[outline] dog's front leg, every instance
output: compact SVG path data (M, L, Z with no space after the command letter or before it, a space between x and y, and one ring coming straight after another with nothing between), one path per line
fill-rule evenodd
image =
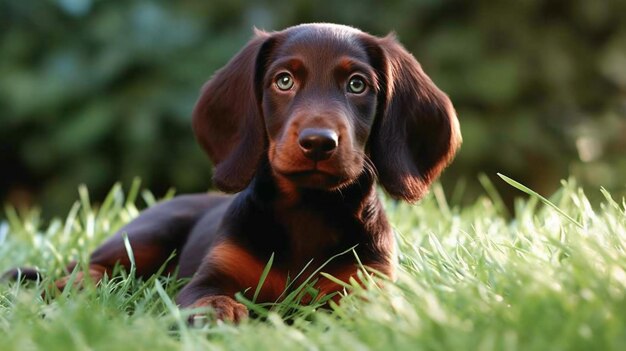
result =
M344 266L332 267L326 272L331 278L324 276L319 279L315 287L317 288L319 297L329 295L333 295L332 300L337 303L342 298L345 285L350 285L355 281L362 286L366 285L362 279L371 279L368 275L372 276L381 275L393 280L395 277L394 267L391 263L382 261L383 262L370 262L364 264L365 270L356 264L348 264ZM364 274L358 274L360 270Z
M257 302L273 302L283 293L286 283L286 275L276 268L270 269L264 280L259 282L269 258L260 258L249 250L232 240L226 239L211 248L191 281L181 290L176 299L179 306L183 308L209 307L213 309L215 318L220 320L238 322L247 316L248 312L245 306L234 300L235 293L241 292L249 298L257 291ZM190 317L191 322L201 315L196 314Z

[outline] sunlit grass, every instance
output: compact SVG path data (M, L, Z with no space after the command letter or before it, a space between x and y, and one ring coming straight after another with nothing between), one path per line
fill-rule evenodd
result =
M545 199L510 181L512 186L524 191L510 214L489 182L482 178L487 194L469 207L448 203L438 185L417 207L386 200L387 212L398 233L400 272L397 282L370 283L367 290L352 282L345 287L353 292L331 311L316 310L312 307L295 308L295 294L286 303L273 306L244 301L263 318L252 319L238 326L221 324L190 329L185 322L187 312L179 310L171 300L183 282L165 278L136 280L130 272L79 292L70 289L48 304L39 297L51 278L59 275L69 259L85 260L89 252L112 232L139 214L138 209L156 202L149 192L140 192L137 183L125 194L119 186L113 188L108 198L98 207L92 206L85 188L79 190L79 200L64 220L42 221L39 212L19 213L9 208L0 227L0 271L22 265L39 267L46 277L41 283L26 285L0 283L0 350L170 350L174 349L287 350L556 350L622 350L626 348L626 204L623 199L617 201L602 190L605 200L594 208L573 181L565 182L557 193Z

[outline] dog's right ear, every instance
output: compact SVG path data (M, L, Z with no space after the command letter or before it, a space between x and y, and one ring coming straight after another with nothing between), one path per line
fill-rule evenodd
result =
M193 129L197 139L214 164L213 179L215 186L224 192L237 192L243 190L249 183L253 177L258 164L267 146L267 140L258 98L259 79L263 77L258 71L264 69L264 62L272 42L272 35L256 29L254 38L204 85L193 112Z

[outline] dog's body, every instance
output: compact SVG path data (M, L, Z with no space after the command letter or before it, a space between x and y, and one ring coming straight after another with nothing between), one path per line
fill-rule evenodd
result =
M142 276L154 274L174 251L176 255L166 271L179 267L179 276L192 278L177 296L177 303L183 307L212 305L221 319L238 320L248 314L245 307L232 299L236 292L253 293L268 259L274 254L274 262L256 300L270 302L279 299L289 279L307 276L334 255L353 247L362 263L389 276L394 277L394 237L376 192L377 179L391 196L413 202L419 199L452 158L460 142L458 124L452 105L446 95L437 89L412 56L403 49L393 37L378 38L349 27L327 24L307 24L272 33L257 32L255 38L206 84L194 111L194 128L197 138L215 164L214 182L222 191L239 193L235 195L205 194L180 196L150 208L122 229L93 253L90 260L89 274L97 282L118 263L128 268L130 264L122 233L127 233L134 255L137 273ZM331 261L323 270L343 281L355 276L358 269L354 255L343 255ZM323 295L340 289L339 285L320 276L317 285ZM68 281L62 278L56 284L61 289Z

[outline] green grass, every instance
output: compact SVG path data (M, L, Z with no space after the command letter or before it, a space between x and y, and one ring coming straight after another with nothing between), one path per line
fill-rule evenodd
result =
M330 312L312 307L296 308L290 303L273 307L252 305L264 318L250 320L238 326L219 323L191 329L184 322L186 314L173 304L172 298L183 282L162 278L143 281L132 278L132 272L79 292L67 291L50 303L45 303L39 296L48 281L28 286L0 283L0 350L174 350L178 349L281 350L615 350L626 350L626 204L623 200L615 201L604 191L605 201L594 208L572 181L564 182L560 190L548 198L544 198L510 179L502 178L525 193L510 215L489 181L481 178L487 194L473 205L461 207L447 203L439 185L417 207L386 200L387 211L398 233L400 272L398 280L362 289L354 284L346 289L354 291ZM97 208L92 205L84 188L79 190L80 198L65 220L57 219L43 223L37 210L20 214L10 208L6 210L6 222L0 222L0 271L18 265L39 266L49 279L59 275L64 264L71 258L84 259L105 237L138 214L136 203L154 204L155 199L147 192L139 193L136 183L125 196L119 185L114 188L105 202Z

